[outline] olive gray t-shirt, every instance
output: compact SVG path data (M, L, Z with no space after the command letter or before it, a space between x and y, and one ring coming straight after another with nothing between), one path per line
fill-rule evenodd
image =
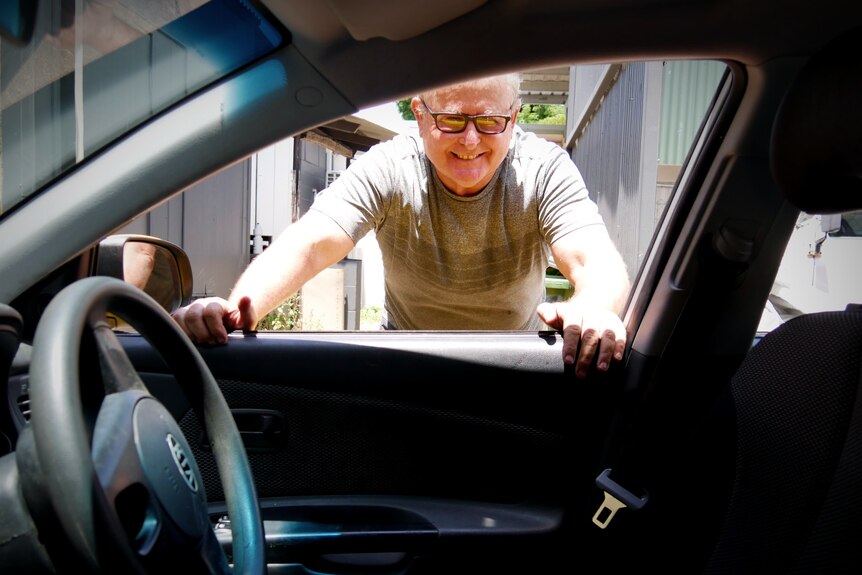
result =
M604 225L594 202L589 199L582 177L564 149L515 126L508 154L488 186L472 197L460 197L444 188L424 152L421 138L403 134L379 144L353 162L339 178L318 196L311 208L332 218L355 242L374 229L382 255L384 269L386 318L393 328L413 330L536 330L544 327L535 310L545 298L544 276L549 262L550 245L563 236L585 226Z

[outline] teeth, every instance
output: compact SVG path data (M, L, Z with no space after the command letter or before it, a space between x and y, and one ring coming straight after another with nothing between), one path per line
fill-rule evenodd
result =
M470 160L474 159L479 156L477 155L479 154L469 155L463 155L453 152L454 155L458 158L462 160Z

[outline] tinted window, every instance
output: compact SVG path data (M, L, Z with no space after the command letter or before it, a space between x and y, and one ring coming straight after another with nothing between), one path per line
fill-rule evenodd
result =
M848 304L862 303L862 284L859 273L859 264L862 260L862 210L829 216L800 214L787 246L760 323L759 331L769 331L784 322L801 314L824 311L836 311L845 309Z
M192 93L266 53L282 42L281 35L243 0L111 0L74 2L56 0L40 3L33 41L24 48L2 41L0 78L0 114L2 177L0 181L0 213L8 211L40 187L128 131ZM218 45L207 39L218 36Z

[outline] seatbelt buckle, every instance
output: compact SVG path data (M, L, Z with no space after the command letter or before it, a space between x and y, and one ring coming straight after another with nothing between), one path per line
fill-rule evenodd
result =
M627 507L634 511L638 511L645 506L650 496L646 492L640 497L635 495L614 481L610 477L611 469L605 469L596 479L596 484L604 493L604 500L593 517L592 522L601 529L605 529L615 515L618 510Z

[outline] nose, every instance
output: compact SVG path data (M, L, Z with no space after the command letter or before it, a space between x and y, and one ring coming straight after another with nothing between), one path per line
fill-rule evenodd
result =
M481 136L472 121L467 123L467 126L461 134L460 142L467 147L475 147L481 142Z

